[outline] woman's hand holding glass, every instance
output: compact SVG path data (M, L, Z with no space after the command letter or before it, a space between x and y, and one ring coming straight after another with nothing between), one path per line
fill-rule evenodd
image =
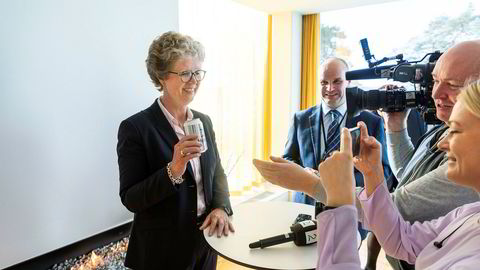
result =
M368 196L370 196L379 184L383 184L384 178L382 163L382 155L381 144L373 137L368 135L368 130L366 126L363 122L359 122L357 125L360 129L360 151L359 155L353 158L354 165L364 176L365 187Z
M174 177L178 177L182 176L185 172L188 161L194 158L201 156L201 144L198 140L198 135L188 135L180 139L178 143L174 145L174 151L172 160L171 165L172 173Z

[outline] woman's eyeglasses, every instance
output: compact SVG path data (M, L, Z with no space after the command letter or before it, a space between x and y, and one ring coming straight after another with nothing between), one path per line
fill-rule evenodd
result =
M200 81L204 79L206 72L207 71L201 70L198 70L194 71L186 71L178 72L168 71L168 73L170 73L175 74L180 77L181 81L185 83L189 82L192 78L193 77L194 77L196 81Z

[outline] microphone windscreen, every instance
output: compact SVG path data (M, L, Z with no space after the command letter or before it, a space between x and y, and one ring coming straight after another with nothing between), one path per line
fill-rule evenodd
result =
M303 246L315 243L317 242L317 225L315 220L306 220L301 222L297 223L290 227L291 231L293 232L295 236L294 243L298 246Z

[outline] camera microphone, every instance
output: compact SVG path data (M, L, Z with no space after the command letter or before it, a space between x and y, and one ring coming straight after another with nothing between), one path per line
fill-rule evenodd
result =
M299 222L291 226L290 228L292 232L279 235L263 239L249 244L249 248L265 248L271 246L280 244L292 241L298 246L303 246L312 244L317 242L317 230L316 232L317 225L315 220L304 220L306 221Z
M382 66L371 68L357 70L349 71L346 72L346 80L355 80L376 79L380 79L384 78L386 79L391 78L391 68L395 67L397 65L385 65L387 66Z
M363 38L365 39L361 39L360 42L364 55L365 60L368 62L372 59L373 56L370 51L368 43L367 38Z

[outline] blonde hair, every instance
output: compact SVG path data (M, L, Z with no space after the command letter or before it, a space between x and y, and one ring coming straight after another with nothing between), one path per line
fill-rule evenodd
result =
M458 100L463 102L469 111L470 111L476 116L480 118L480 80L477 80L470 83L465 87L463 91L461 91L457 99Z
M204 61L205 53L203 45L199 42L187 35L183 35L177 32L169 31L156 38L149 47L148 55L146 62L147 71L153 83L160 92L164 89L160 81L167 77L169 71L177 60L186 56L190 56L197 59L202 62Z

